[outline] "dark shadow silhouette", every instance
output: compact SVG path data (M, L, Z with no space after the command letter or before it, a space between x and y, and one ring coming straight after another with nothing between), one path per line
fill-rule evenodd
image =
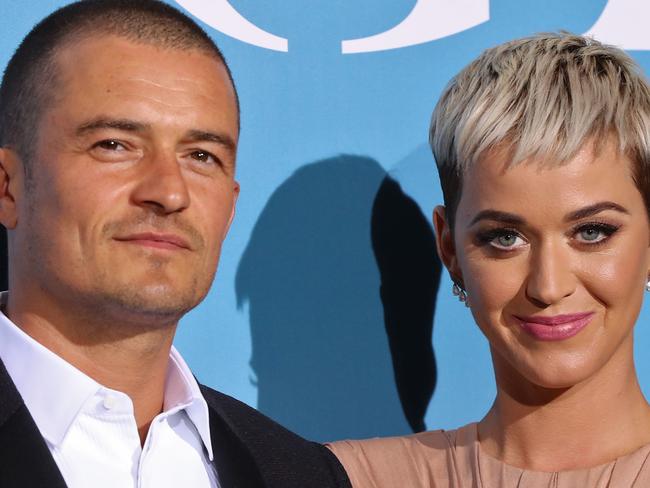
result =
M440 282L441 264L437 254L433 231L416 202L404 193L399 184L389 177L385 177L374 202L372 216L372 245L382 279L380 293L384 311L384 320L390 347L398 393L407 420L413 431L418 432L426 429L424 418L436 384L436 365L432 343L433 321L436 297Z
M382 322L382 306L379 295L380 278L371 247L371 218L373 203L386 173L374 160L356 156L342 156L313 163L300 168L273 193L256 224L237 271L236 290L239 305L249 303L252 344L252 367L257 377L259 409L289 428L311 439L321 440L404 434L410 430L403 414L395 385L388 342Z

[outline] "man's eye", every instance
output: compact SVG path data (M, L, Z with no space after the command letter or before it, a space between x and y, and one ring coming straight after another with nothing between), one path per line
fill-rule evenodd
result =
M199 161L206 163L216 163L219 161L214 155L209 152L201 150L196 150L191 153L192 158Z
M115 140L103 140L95 143L93 147L98 148L105 150L112 151L119 151L125 149L124 145L119 142Z

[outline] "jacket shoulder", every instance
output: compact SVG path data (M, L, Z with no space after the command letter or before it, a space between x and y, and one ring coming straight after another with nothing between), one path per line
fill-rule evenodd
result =
M217 423L249 454L258 471L264 487L301 488L352 488L343 467L336 457L321 444L309 441L295 434L255 409L236 399L205 386L201 385L201 390L209 407L211 419L211 427ZM214 445L215 450L219 449L219 445Z

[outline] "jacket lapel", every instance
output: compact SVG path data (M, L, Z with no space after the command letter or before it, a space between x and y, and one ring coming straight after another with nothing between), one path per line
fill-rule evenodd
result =
M227 414L213 399L208 397L209 416L210 434L214 457L213 463L217 472L221 488L248 488L265 486L257 465L251 453L229 420Z
M232 398L201 385L202 393L208 404L210 419L211 439L214 456L214 464L218 474L221 488L351 488L351 484L342 466L333 454L322 445L307 441L291 432L252 408Z
M8 488L35 488L39 487L58 488L65 488L66 484L46 444L14 384L0 360L0 486Z

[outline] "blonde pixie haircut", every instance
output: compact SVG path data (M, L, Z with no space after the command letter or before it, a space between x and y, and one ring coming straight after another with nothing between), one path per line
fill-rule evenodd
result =
M486 50L450 81L437 104L432 116L429 138L439 172L448 221L452 229L456 208L460 199L463 173L476 164L485 152L494 149L507 151L511 166L531 159L544 164L561 164L571 159L586 142L593 141L596 152L612 136L616 137L621 153L629 156L634 163L633 176L650 213L650 88L638 65L622 50L585 37L564 33L550 33L514 40Z

